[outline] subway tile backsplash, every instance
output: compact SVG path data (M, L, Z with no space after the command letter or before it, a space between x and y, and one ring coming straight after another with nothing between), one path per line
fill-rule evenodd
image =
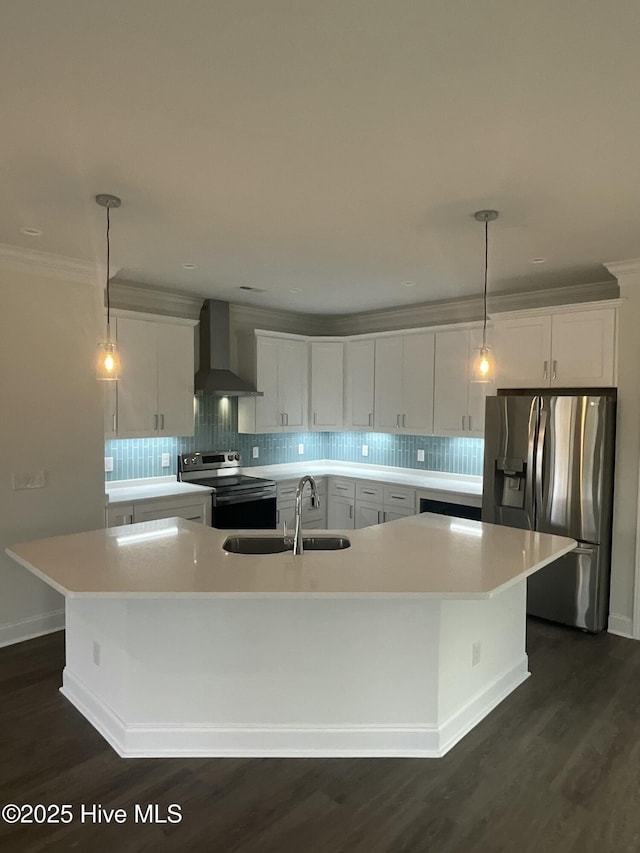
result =
M105 456L113 457L113 471L106 474L106 481L177 475L177 454L198 450L239 449L245 466L326 459L475 475L482 475L483 439L424 436L407 436L365 432L314 432L250 435L237 433L237 398L198 397L194 437L164 437L160 438L109 440L105 442ZM161 468L162 453L169 453L171 463L169 468ZM424 462L417 462L417 450L424 450ZM252 449L259 446L259 459L252 459ZM368 446L368 456L362 456L362 445ZM297 452L300 444L305 448L302 456Z

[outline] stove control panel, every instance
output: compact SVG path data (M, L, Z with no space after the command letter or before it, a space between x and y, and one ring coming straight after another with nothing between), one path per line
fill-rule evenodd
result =
M215 472L221 469L238 469L242 463L240 454L236 451L230 450L228 451L196 452L187 454L180 454L178 457L178 479L182 479L181 474L187 472Z

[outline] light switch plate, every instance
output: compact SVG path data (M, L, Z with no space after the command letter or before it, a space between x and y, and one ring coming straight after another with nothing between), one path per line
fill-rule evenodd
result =
M259 458L259 447L255 445L252 449L252 458L256 459Z
M114 466L113 457L109 456L108 457L104 457L104 471L107 472L112 472L114 468Z
M168 453L162 453L161 458L161 467L165 468L170 467L171 462L170 461L170 454Z
M299 455L303 455L304 453L304 444L300 443L299 445L298 443L298 453Z
M362 456L364 457L368 456L368 445L363 444L362 447Z
M47 473L44 469L31 472L27 472L13 473L12 478L13 490L41 489L47 486Z
M422 462L426 461L425 460L425 453L424 449L418 449L417 452L417 461Z

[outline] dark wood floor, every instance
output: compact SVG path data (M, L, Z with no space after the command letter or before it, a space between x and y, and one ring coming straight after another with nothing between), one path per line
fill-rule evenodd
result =
M88 723L58 692L63 664L63 633L0 650L0 803L47 803L98 804L132 810L135 803L181 804L184 818L178 825L81 825L78 818L68 826L0 826L0 851L54 851L162 851L236 853L478 853L563 851L617 853L640 852L640 644L605 634L593 636L532 620L527 633L532 677L443 759L262 759L119 759Z

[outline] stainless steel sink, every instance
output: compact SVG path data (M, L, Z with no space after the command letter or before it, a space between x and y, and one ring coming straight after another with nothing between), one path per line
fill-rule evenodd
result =
M289 537L285 538L281 536L232 536L225 540L222 547L228 552L239 554L267 554L284 553L293 550L293 540ZM325 551L342 550L350 547L350 541L347 537L315 535L317 536L303 536L303 551Z

